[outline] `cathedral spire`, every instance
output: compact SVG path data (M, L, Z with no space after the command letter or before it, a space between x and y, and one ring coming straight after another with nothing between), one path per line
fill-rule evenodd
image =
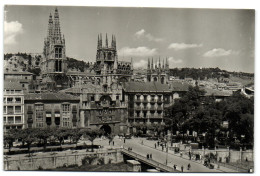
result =
M114 46L114 37L112 33L111 47L112 49Z
M162 68L164 69L165 68L164 59L163 61Z
M53 31L53 20L52 15L50 12L49 18L48 31L48 37L52 37Z
M99 34L98 36L97 49L101 48L100 47L100 43Z
M153 59L152 57L151 69L153 70L154 66L153 63Z
M108 48L108 43L107 32L106 35L106 48Z
M102 49L102 34L100 32L100 43L99 44Z
M54 35L55 39L60 40L61 38L60 24L59 19L59 15L57 7L55 8L54 19Z
M159 58L159 68L161 69L160 56Z
M114 34L114 48L116 51L116 38Z

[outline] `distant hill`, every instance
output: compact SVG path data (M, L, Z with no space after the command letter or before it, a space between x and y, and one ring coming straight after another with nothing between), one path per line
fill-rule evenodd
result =
M224 80L228 82L240 82L244 85L249 84L247 83L253 82L254 78L254 74L253 73L235 72L230 72L225 70L221 70L221 69L217 67L218 68L201 68L203 69L197 68L178 68L170 69L170 76L179 77L180 79L189 78L193 78L194 80L198 80L198 79L202 80L209 79L213 79Z
M16 71L28 71L34 73L35 75L39 75L41 71L40 65L43 60L43 58L42 54L32 53L15 53L17 54L7 53L9 54L4 54L4 68L5 70ZM68 65L68 69L74 70L78 70L82 72L84 72L84 70L89 68L91 65L89 62L81 61L78 60L73 58L67 57Z

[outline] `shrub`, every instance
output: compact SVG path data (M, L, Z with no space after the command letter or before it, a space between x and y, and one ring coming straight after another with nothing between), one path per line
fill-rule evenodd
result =
M90 164L91 165L96 158L97 160L97 156L85 156L82 160L82 165Z

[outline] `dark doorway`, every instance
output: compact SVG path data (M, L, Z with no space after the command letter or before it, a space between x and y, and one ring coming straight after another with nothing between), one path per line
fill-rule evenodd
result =
M103 125L100 129L104 131L104 135L108 136L109 135L111 134L111 127L108 125Z

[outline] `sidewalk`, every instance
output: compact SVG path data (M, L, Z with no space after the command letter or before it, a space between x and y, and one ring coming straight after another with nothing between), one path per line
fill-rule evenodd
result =
M149 141L145 139L140 139L140 142L141 144L143 140L143 145L160 151L161 151L165 153L166 153L166 149L165 147L163 151L162 151L162 147L160 146L155 148L155 145L154 144L158 142L156 141ZM168 150L168 154L176 156L180 158L181 158L188 160L192 162L195 162L200 164L203 165L203 161L201 160L190 160L188 154L187 156L184 152L182 156L182 158L178 152L178 154L177 154L173 151L172 150ZM227 172L232 173L237 172L239 171L235 170L222 166L218 166L220 167L218 169L217 164L214 163L214 164L216 168L213 169L219 170L223 172Z

